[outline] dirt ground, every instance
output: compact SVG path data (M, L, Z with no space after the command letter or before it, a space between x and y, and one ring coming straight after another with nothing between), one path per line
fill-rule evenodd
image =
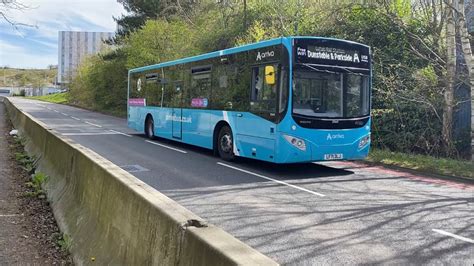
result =
M39 197L24 195L32 190L25 183L29 181L29 174L15 161L15 153L23 150L9 133L12 128L4 105L0 97L0 265L72 265L72 260L65 249L65 245L60 246L61 234L54 218L51 208L44 195Z

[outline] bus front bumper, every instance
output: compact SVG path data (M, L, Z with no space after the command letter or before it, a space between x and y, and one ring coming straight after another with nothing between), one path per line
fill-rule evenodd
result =
M292 163L305 162L324 161L347 160L364 160L368 155L370 147L370 133L357 139L351 143L344 144L344 143L329 145L322 145L303 139L305 144L303 149L294 145L282 136L279 141L280 148L276 160L277 163Z

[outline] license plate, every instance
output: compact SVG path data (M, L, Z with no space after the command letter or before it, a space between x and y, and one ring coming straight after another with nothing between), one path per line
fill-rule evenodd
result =
M325 160L339 160L343 159L343 154L325 154L324 157Z

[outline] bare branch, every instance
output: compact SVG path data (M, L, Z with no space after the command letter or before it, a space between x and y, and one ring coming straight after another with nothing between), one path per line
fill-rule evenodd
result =
M0 20L3 20L2 19L12 26L16 31L19 31L19 27L29 27L38 28L38 26L19 22L12 19L8 14L9 13L13 11L22 11L31 9L32 7L29 6L19 2L16 0L0 0Z

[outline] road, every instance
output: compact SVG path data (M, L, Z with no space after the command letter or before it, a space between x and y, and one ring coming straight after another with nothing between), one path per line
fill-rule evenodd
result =
M474 265L474 185L444 180L350 162L331 162L314 164L277 165L251 160L241 159L231 164L213 156L211 151L161 139L150 142L140 133L127 128L126 120L67 106L16 98L11 98L14 103L61 134L95 151L211 223L217 225L237 238L282 264L293 265L358 264L429 264Z

